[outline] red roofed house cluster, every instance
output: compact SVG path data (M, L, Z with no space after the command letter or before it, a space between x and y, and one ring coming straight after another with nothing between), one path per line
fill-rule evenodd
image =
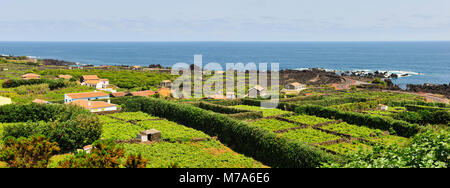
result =
M94 87L98 89L106 89L109 84L109 80L107 79L101 79L96 75L83 75L80 80L81 84L81 85L85 85L90 87Z

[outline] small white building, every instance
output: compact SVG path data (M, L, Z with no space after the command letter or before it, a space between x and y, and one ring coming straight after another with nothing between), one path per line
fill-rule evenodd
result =
M288 90L292 90L301 91L307 89L307 88L305 84L302 84L298 82L292 82L294 83L290 83L285 86L285 89Z
M246 96L249 96L251 98L257 98L259 96L265 96L269 94L268 90L267 89L260 86L261 85L257 85L253 87L248 90L248 95Z
M172 82L169 80L165 80L161 82L160 85L161 88L171 88Z
M381 105L378 106L379 110L384 111L388 111L388 108L390 108L386 105L379 104Z
M79 100L91 100L106 99L110 99L110 95L104 92L100 91L96 91L92 92L80 93L75 93L65 94L65 97L64 102L67 103Z
M236 96L234 92L227 92L226 94L226 98L229 99L236 99Z
M0 96L0 106L10 104L12 104L12 102L11 98L4 97Z
M298 94L303 90L307 89L307 88L305 84L302 84L298 82L292 82L294 83L290 83L284 86L286 87L280 91L283 93L286 94Z
M66 104L71 104L75 105L80 106L92 112L98 112L111 111L115 111L118 109L116 104L111 104L109 100L107 101L109 102L97 101L81 100L77 100Z

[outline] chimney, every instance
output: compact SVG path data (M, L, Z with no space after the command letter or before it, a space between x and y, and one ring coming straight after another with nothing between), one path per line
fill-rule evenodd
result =
M109 98L107 102L109 105L111 102Z

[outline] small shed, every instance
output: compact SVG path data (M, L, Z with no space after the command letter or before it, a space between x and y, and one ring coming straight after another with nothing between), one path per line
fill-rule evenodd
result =
M169 80L165 80L161 82L160 85L161 88L171 88L171 86L172 82Z
M36 99L32 101L33 103L42 104L50 104L50 102L44 100L38 99Z
M259 86L261 85L257 85L253 87L248 90L248 96L251 98L257 98L259 96L265 96L269 94L267 89L263 87Z
M285 89L288 90L295 90L300 91L306 89L306 85L302 84L298 82L292 82L294 83L290 83L285 86Z
M137 135L137 140L138 138L141 142L154 141L159 141L161 138L161 132L155 129L150 129L152 130L147 130L143 131Z
M10 98L0 96L0 106L8 104L12 104L12 99Z
M386 105L379 104L381 105L378 106L379 110L383 111L387 111L388 110L388 106Z
M93 147L92 145L86 145L88 146L84 146L83 149L86 153L90 153Z
M236 99L236 96L234 92L227 92L226 94L226 98L229 99Z

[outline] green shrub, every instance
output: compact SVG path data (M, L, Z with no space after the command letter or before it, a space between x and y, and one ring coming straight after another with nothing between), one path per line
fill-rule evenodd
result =
M46 94L50 89L48 84L40 84L36 85L24 85L14 88L14 91L18 94L22 95L37 94Z
M373 84L378 85L382 87L386 87L387 85L387 83L379 78L378 77L376 78L372 81L370 82Z
M448 143L450 143L450 137L448 132L433 133L432 131L426 131L428 132L418 134L412 138L411 142L409 143L407 147L401 147L396 145L386 146L378 145L374 147L372 151L360 151L356 154L351 156L347 161L339 163L340 162L332 162L326 163L321 167L330 168L447 168L449 164L450 147Z
M84 151L76 152L75 155L70 157L70 158L60 162L58 165L61 168L119 168L121 164L120 159L122 157L124 157L124 149L116 147L116 145L113 140L100 140L102 141L97 141L92 145L92 149L89 154Z
M0 107L0 122L5 123L9 123L22 122L20 123L8 125L3 128L3 138L10 136L17 138L22 137L28 137L34 135L44 135L52 141L58 143L60 148L64 151L71 151L89 144L100 138L101 132L101 124L100 124L97 116L82 108L77 106L58 105L54 104L50 105L31 103L33 104L21 105L5 105Z
M5 88L15 88L21 86L39 85L42 84L48 84L50 89L53 90L65 87L67 87L69 84L70 83L62 79L55 80L41 79L32 79L28 80L18 79L10 79L12 80L8 80L2 83L2 87Z
M0 160L7 162L8 166L12 168L46 168L48 163L51 156L60 150L57 143L51 142L43 136L33 136L29 138L22 137L17 139L13 137L9 137L4 141L3 148L0 152Z
M396 119L399 119L413 123L417 123L422 125L431 124L446 124L448 125L450 121L450 114L449 112L445 110L433 111L424 110L421 110L417 111L409 111L397 113L392 116Z
M95 142L92 146L91 152L87 153L84 151L76 152L75 155L63 161L59 162L58 166L61 168L118 168L122 167L129 168L145 168L147 164L148 160L143 158L141 154L134 154L127 156L126 160L122 163L122 159L125 155L123 148L117 147L116 143L112 140L101 140Z
M126 161L124 162L123 166L126 168L145 168L147 163L148 163L148 160L142 157L142 155L140 154L134 155L136 154L132 154L128 156Z

